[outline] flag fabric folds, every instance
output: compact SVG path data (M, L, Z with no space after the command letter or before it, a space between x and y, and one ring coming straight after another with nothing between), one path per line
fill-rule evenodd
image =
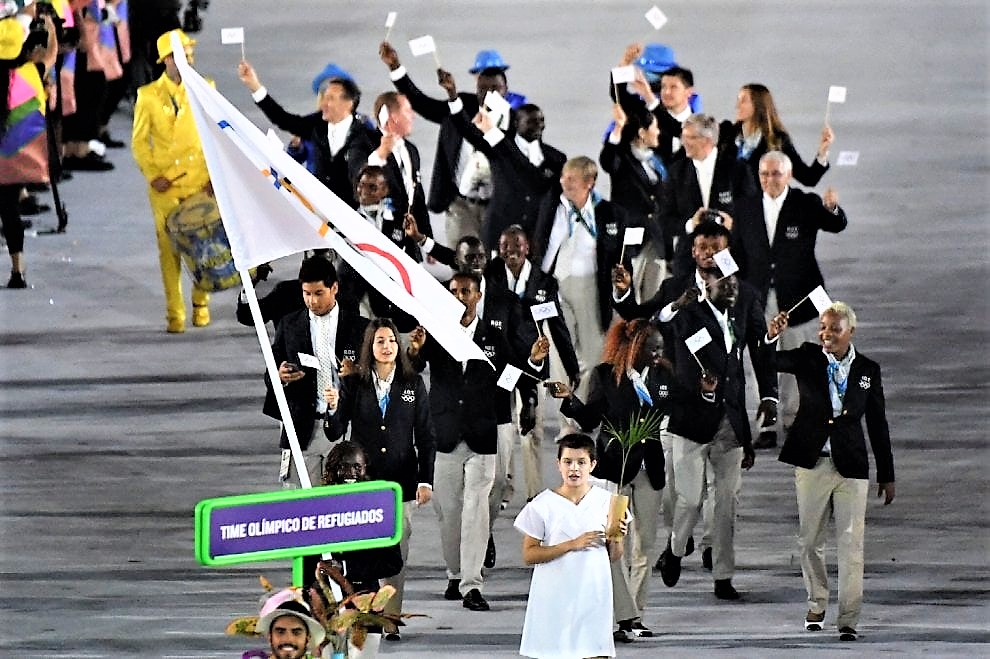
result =
M267 137L179 56L176 60L194 114L220 212L237 270L244 271L260 264L309 249L332 248L372 286L424 326L434 339L457 360L486 359L481 349L462 332L459 321L465 309L437 280L359 215ZM173 43L175 53L184 52Z

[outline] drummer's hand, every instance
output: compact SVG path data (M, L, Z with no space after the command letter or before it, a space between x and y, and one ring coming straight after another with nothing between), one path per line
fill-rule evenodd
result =
M150 182L151 187L157 192L162 193L166 192L172 185L171 180L163 176L159 176L154 179Z
M304 372L294 365L290 365L288 361L283 361L279 367L279 379L284 384L288 384L300 380L306 376Z

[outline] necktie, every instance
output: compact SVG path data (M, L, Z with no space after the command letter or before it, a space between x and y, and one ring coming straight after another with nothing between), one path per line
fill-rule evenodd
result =
M330 334L330 325L329 318L321 315L316 321L318 331L317 336L316 355L320 363L320 367L317 372L318 399L323 400L324 392L327 388L334 386L334 375L333 338Z
M662 181L666 181L668 177L667 171L659 157L652 153L649 159L649 163Z

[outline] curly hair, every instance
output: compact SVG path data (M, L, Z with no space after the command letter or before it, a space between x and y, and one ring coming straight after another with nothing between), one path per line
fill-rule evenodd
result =
M366 464L367 459L363 448L355 442L347 440L339 442L335 445L326 457L322 479L324 485L337 484L333 480L338 471L341 464L348 460L353 460L360 456Z
M633 368L638 355L647 339L659 330L646 319L638 318L629 321L621 320L617 322L609 329L606 338L601 362L611 364L617 385L629 368Z

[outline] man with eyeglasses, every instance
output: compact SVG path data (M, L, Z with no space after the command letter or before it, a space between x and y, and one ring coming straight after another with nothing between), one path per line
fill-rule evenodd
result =
M732 243L741 278L756 287L762 295L768 322L781 311L789 311L789 331L782 336L781 350L795 348L806 342L815 342L817 312L810 300L793 307L818 286L824 286L824 280L815 255L816 243L819 231L834 233L842 232L847 226L847 216L838 204L838 195L830 186L822 197L789 186L792 175L792 164L787 154L771 150L760 159L758 174L763 196L737 201ZM779 387L780 401L779 416L785 427L789 427L796 413L798 404L797 388L793 376L781 374ZM776 445L776 433L766 432L754 444L755 448L771 448Z

